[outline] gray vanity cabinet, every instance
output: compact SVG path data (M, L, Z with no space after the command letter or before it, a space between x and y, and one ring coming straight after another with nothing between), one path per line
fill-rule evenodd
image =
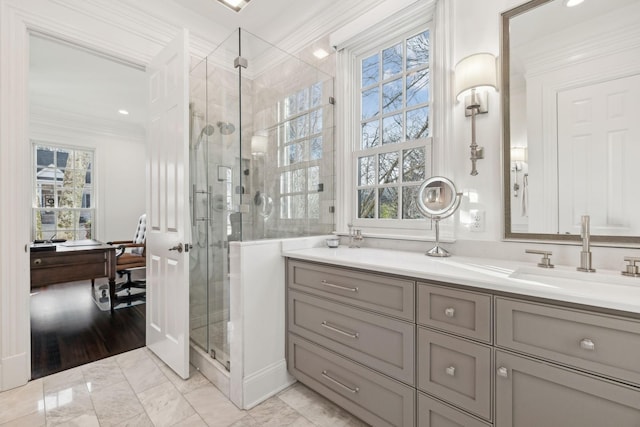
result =
M369 424L376 426L414 426L416 421L415 356L415 281L390 276L300 261L287 260L287 324L288 334L287 363L289 372L301 382L338 404Z
M299 380L373 426L471 427L640 427L640 320L620 313L616 315L556 302L535 301L525 296L464 288L365 271L289 259L287 263L288 297L288 370Z
M533 359L496 350L496 427L538 427L545 426L578 427L602 427L606 426L625 427L636 427L640 425L640 390L594 376Z

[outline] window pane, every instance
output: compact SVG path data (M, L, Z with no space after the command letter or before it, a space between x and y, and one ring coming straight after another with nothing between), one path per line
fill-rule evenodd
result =
M319 196L316 192L315 194L308 194L308 213L307 217L311 219L318 219L320 216L320 201Z
M296 108L296 97L295 95L291 95L285 99L284 106L284 116L285 118L295 114Z
M280 215L281 219L290 219L291 217L290 210L291 212L291 196L283 196L285 197L281 197L280 206Z
M369 90L362 92L362 103L361 107L362 115L362 119L367 119L376 116L379 112L379 89L380 88L376 87Z
M306 195L296 195L291 197L291 202L292 204L291 209L292 219L305 219L305 214L306 208L305 210Z
M397 79L383 85L383 113L395 111L402 108L403 106L402 79Z
M362 78L362 88L378 82L379 78L379 55L377 54L362 60L362 68L361 72Z
M403 182L422 181L425 177L425 151L423 147L419 148L403 151Z
M379 190L379 210L378 217L382 219L398 219L398 188L383 188Z
M79 230L78 235L83 236L79 239L91 239L93 235L92 229L93 223L92 211L88 210L81 210L79 216L79 222L80 226Z
M322 103L322 83L318 82L311 87L311 108L320 106Z
M310 142L309 152L309 156L310 160L317 160L321 159L323 154L323 150L322 137L315 137L317 138L313 138Z
M383 60L383 79L386 79L392 76L401 72L403 68L402 53L403 48L401 43L387 49L383 50L382 54Z
M383 184L396 182L398 180L399 172L399 167L398 162L399 152L392 152L390 153L384 153L379 155L379 183Z
M383 137L382 144L396 143L400 141L402 136L402 114L391 116L383 119Z
M423 107L413 110L407 111L407 130L406 139L409 140L428 137L429 135L429 107Z
M280 193L282 194L286 194L291 192L291 172L285 172L280 175Z
M319 166L316 166L308 168L308 179L307 177L308 185L308 191L313 192L317 192L318 190L318 185L320 182L320 170Z
M303 169L297 169L292 172L292 179L291 188L292 192L304 192L306 187L306 183L305 170Z
M406 92L407 99L406 106L408 107L428 102L429 100L429 70L422 70L408 75L406 80L407 84Z
M374 218L375 198L375 193L373 189L366 189L364 190L358 190L358 218Z
M380 145L380 124L379 120L368 122L362 124L362 129L361 148L364 149L371 148Z
M301 142L291 144L285 148L285 165L291 165L300 162L304 160L304 144Z
M425 218L418 209L417 206L416 199L419 187L420 186L406 186L402 188L402 219L414 219Z
M309 92L308 88L305 88L297 93L296 96L296 111L294 112L299 113L305 111L309 109Z
M317 134L321 132L322 130L322 110L317 110L310 113L310 134Z
M429 31L422 32L423 33L408 39L407 42L407 70L423 65L427 65L429 61Z
M358 186L375 185L375 156L369 156L365 157L361 157L358 159L359 167L359 175Z

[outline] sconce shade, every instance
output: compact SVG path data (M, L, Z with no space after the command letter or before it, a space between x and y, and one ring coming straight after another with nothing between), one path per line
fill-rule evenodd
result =
M251 151L253 155L262 155L266 153L267 149L268 137L261 135L254 135L251 139Z
M461 99L461 95L468 90L476 88L489 87L497 89L496 74L496 60L495 56L489 53L478 53L469 56L459 61L455 68L455 94L457 99Z
M526 162L527 160L527 148L523 146L520 146L516 147L512 147L510 156L512 162Z

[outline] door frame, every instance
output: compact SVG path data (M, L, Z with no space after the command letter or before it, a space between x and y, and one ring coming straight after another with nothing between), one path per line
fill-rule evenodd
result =
M29 250L31 219L31 168L26 166L31 164L31 147L29 143L29 109L28 84L29 62L29 36L33 31L73 43L146 68L150 59L165 43L168 34L159 32L153 25L142 22L136 23L124 18L116 23L112 15L96 9L94 14L87 13L81 21L66 7L48 2L30 3L26 5L14 0L0 0L0 91L3 95L0 99L0 232L3 237L0 241L0 332L0 392L26 384L31 379L30 308L29 304L30 286ZM149 42L149 35L158 42L153 47ZM125 46L120 42L125 36L128 42Z

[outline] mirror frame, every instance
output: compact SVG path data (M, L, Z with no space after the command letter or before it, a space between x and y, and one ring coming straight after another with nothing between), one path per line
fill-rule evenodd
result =
M510 58L509 29L510 19L520 15L528 11L556 0L532 0L506 11L501 14L500 59L501 57L500 74L501 102L502 114L502 152L503 166L502 170L503 192L504 240L531 241L546 241L550 243L557 242L564 243L581 241L580 235L576 234L530 233L512 232L511 203L511 187L510 178L511 174L510 105ZM591 242L612 246L640 244L640 236L591 235Z

